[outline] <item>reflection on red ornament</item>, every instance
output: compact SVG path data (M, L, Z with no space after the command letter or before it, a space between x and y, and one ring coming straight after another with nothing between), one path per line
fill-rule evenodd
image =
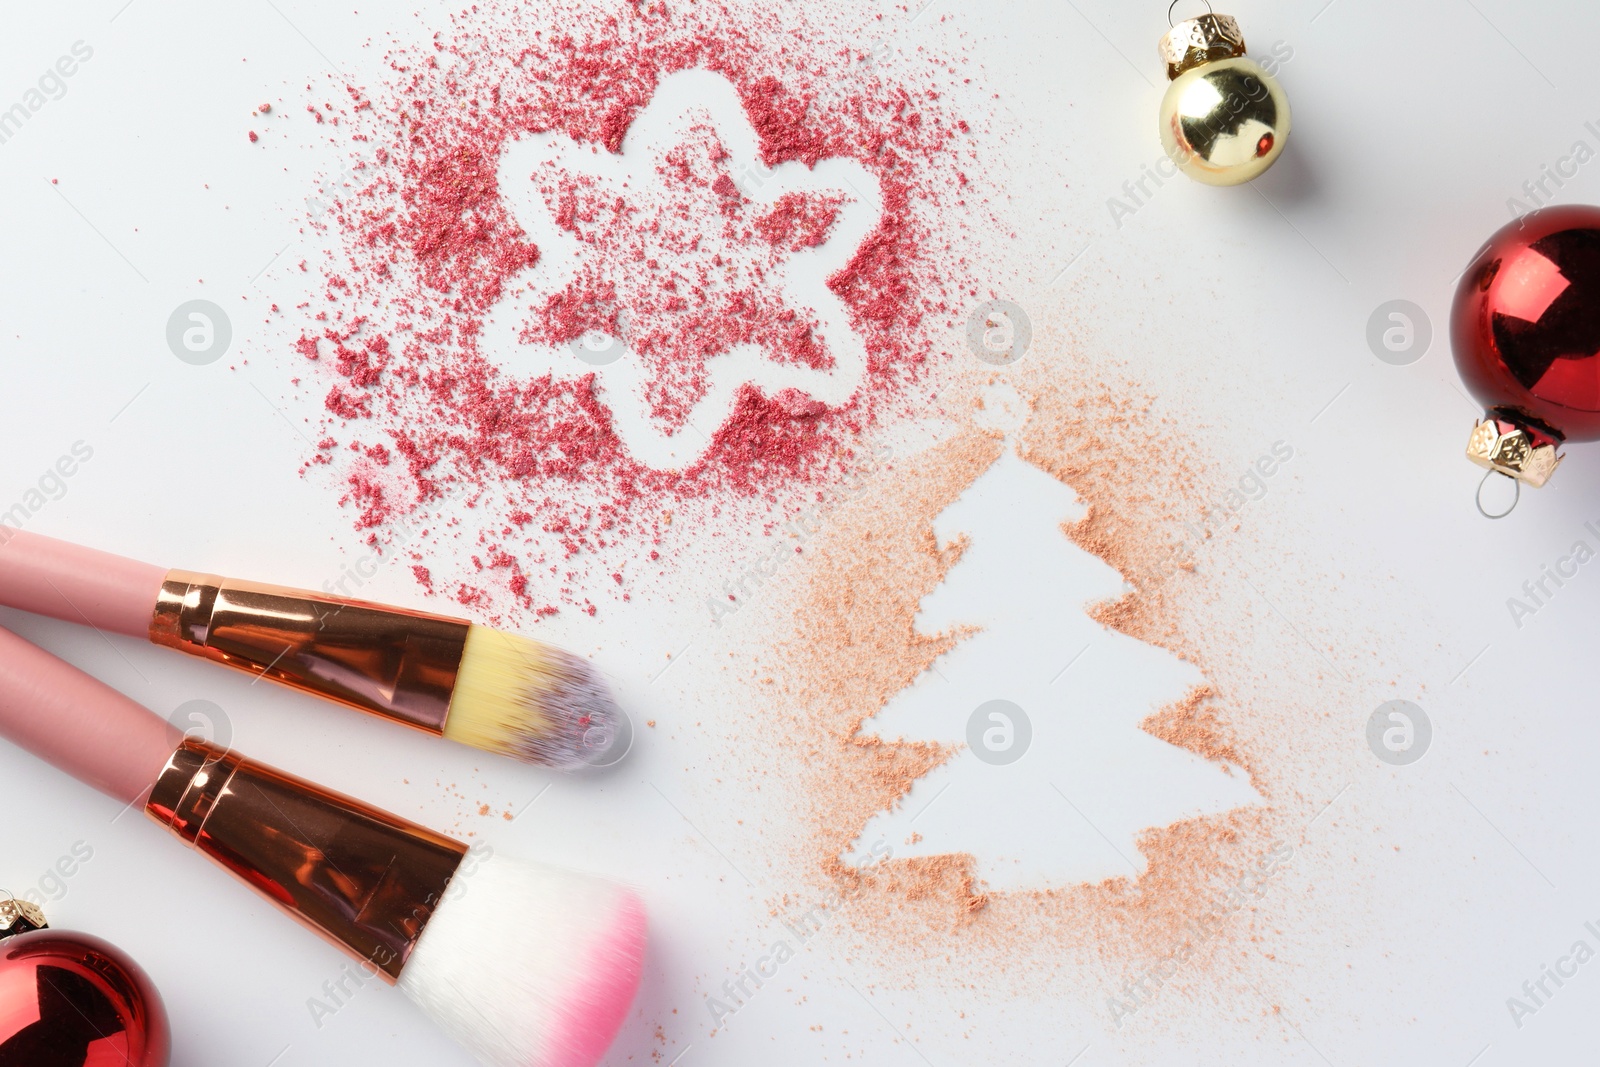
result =
M1559 442L1600 440L1600 207L1562 206L1532 212L1498 231L1464 272L1452 310L1451 335L1456 364L1469 390L1497 417Z
M146 973L119 950L96 937L45 928L0 940L0 1067L167 1067L170 1059L170 1029L162 1001Z

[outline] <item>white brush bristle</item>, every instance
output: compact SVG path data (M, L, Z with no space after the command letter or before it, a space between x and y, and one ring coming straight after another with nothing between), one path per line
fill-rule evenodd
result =
M473 624L469 631L444 730L445 738L526 761L562 768L601 763L620 735L621 714L607 686L587 661L554 647L517 635Z
M481 860L470 854L428 923L400 975L399 987L448 1033L490 1067L592 1067L601 1059L623 1022L638 985L642 966L646 925L642 904L632 891L606 880L494 854Z

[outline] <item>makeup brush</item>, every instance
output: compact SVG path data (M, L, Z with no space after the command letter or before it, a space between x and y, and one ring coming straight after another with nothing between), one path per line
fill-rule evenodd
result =
M148 640L478 748L557 768L601 763L618 738L621 715L606 685L586 660L543 643L462 620L336 596L162 568L0 525L0 604Z
M464 843L197 739L184 737L151 711L8 631L0 629L0 735L151 818L291 915L359 959L365 971L398 985L431 1018L490 1067L593 1067L621 1026L639 982L646 931L643 907L633 892L606 880L504 857L481 845L469 851Z

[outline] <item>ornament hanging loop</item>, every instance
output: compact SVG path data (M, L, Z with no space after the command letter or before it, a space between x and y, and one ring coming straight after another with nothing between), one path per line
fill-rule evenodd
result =
M1169 28L1174 27L1172 14L1179 0L1172 0L1168 12ZM1203 0L1207 8L1208 14L1214 15L1214 10L1209 0Z
M1477 509L1484 517L1493 520L1501 519L1509 515L1517 506L1520 501L1520 480L1497 470L1491 470L1486 472L1478 487L1475 497L1475 502ZM1514 494L1512 502L1505 510L1498 513L1492 513L1485 509L1482 500L1483 490L1489 479L1497 475L1512 482L1514 489Z

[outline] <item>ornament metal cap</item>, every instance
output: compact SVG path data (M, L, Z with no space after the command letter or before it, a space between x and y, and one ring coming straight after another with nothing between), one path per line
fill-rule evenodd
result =
M1231 16L1209 13L1176 24L1160 40L1157 51L1166 65L1169 80L1175 79L1186 71L1210 62L1246 55L1245 43L1237 20Z
M48 924L41 908L29 902L12 898L0 899L0 940L35 930L48 928Z
M1557 454L1558 442L1542 433L1491 413L1475 425L1467 445L1466 456L1474 463L1491 471L1501 473L1533 488L1543 487L1564 457Z

